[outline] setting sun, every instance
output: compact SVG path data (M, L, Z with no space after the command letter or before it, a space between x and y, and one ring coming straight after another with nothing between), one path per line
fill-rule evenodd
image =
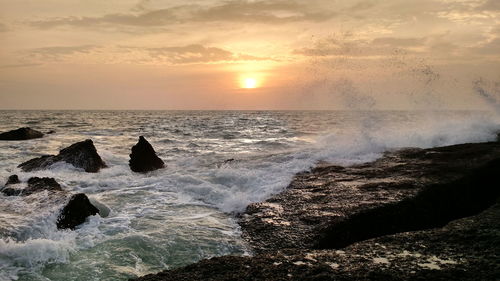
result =
M252 89L257 87L257 80L254 78L248 77L244 79L243 84L243 88Z

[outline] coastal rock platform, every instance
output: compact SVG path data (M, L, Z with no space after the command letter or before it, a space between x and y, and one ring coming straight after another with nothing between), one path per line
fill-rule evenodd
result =
M249 205L239 219L244 237L256 255L249 257L225 256L204 260L192 265L142 277L136 280L499 280L500 271L500 143L465 144L427 149L404 149L387 153L377 161L348 167L337 166L324 163L309 171L297 175L287 189L264 202Z

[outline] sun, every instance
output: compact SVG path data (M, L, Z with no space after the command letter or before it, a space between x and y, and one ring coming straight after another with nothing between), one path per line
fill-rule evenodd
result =
M242 88L251 89L256 88L258 85L257 80L255 78L251 77L245 77L242 84Z

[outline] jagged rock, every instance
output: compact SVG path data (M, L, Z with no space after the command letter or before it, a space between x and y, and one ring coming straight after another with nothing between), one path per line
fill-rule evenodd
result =
M5 187L0 191L6 196L17 196L21 194L23 190L21 189L13 188L9 187Z
M44 177L42 178L37 177L33 177L28 180L27 185L24 189L7 187L2 189L2 193L8 196L16 196L18 195L27 196L32 194L38 192L45 190L54 191L62 191L62 188L58 182L53 178ZM9 181L11 178L15 180L14 176L17 177L18 176L14 175L9 177ZM21 182L17 179L18 180L17 184Z
M10 175L5 185L6 186L8 185L21 183L17 175Z
M163 168L165 165L163 161L157 156L155 151L149 142L141 135L137 144L132 147L132 152L130 155L129 165L132 171L137 172L143 173Z
M84 141L76 143L66 148L62 149L58 155L47 155L32 159L17 166L26 172L36 170L44 169L57 162L64 161L78 168L82 168L87 172L95 173L101 169L106 167L106 165L97 152L92 140L89 139Z
M21 183L17 175L10 175L4 187L1 191L4 195L9 196L16 196L22 193L22 189L7 187L8 185L12 185Z
M57 229L69 229L74 230L76 226L80 225L85 221L87 217L98 214L99 210L94 206L90 202L87 196L83 193L79 193L72 196L69 201L66 205L61 211L58 217L57 222Z
M59 183L53 178L44 177L42 178L37 177L33 177L28 180L28 185L25 189L23 193L23 195L29 195L33 193L38 192L45 190L54 191L62 191L62 189Z
M14 130L6 132L0 133L0 140L10 140L8 141L17 140L27 140L32 139L41 138L45 135L44 134L38 131L32 129L28 127L23 127L25 128L21 128Z

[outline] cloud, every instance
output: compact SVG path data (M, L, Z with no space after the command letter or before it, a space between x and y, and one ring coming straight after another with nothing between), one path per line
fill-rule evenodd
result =
M185 64L199 64L226 63L248 61L277 60L273 58L256 56L248 54L235 53L222 48L209 46L204 46L200 44L192 44L181 46L153 47L122 46L101 46L91 45L69 46L55 46L30 49L20 52L25 55L21 58L27 63L18 67L34 65L35 63L54 62L74 62L113 63L160 65ZM10 65L4 67L15 67L18 65Z
M16 64L0 65L0 69L13 68L17 68L28 67L39 66L43 64L37 63L19 63L21 64Z
M379 37L381 38L376 38L372 40L372 44L384 46L395 47L416 47L425 45L426 39L424 38L407 38L387 37Z
M315 5L304 4L300 4L294 1L275 0L273 1L228 1L221 4L212 6L190 5L183 5L148 11L144 10L144 0L132 10L139 11L138 13L118 14L109 14L98 17L68 17L54 18L31 22L31 25L44 29L62 26L89 27L112 25L132 26L143 27L157 27L180 23L199 22L225 22L258 23L279 24L293 22L309 21L318 22L330 19L337 14L333 11L324 9Z
M497 11L500 11L500 1L496 0L486 0L483 4L478 7L478 10Z
M500 38L496 38L486 43L479 47L474 49L475 52L480 53L486 55L491 55L500 56Z
M0 32L5 32L9 31L8 27L4 24L2 23L0 23Z
M396 49L402 49L410 47L422 46L425 42L425 38L407 38L385 37L378 38L371 40L363 38L359 38L351 33L342 33L344 34L333 35L319 40L314 43L312 47L301 48L293 50L292 54L314 57L327 57L331 56L336 57L355 57L372 56L389 55Z
M213 63L226 62L260 60L273 60L270 58L253 56L246 54L236 54L230 51L216 47L208 47L198 44L190 44L192 45L180 46L146 48L121 46L122 49L129 51L136 51L146 53L149 58L147 60L158 62L177 64Z
M28 58L37 58L42 60L46 60L59 61L64 57L73 55L78 54L87 54L99 46L93 45L81 45L77 46L56 46L37 48L30 49L25 52Z

